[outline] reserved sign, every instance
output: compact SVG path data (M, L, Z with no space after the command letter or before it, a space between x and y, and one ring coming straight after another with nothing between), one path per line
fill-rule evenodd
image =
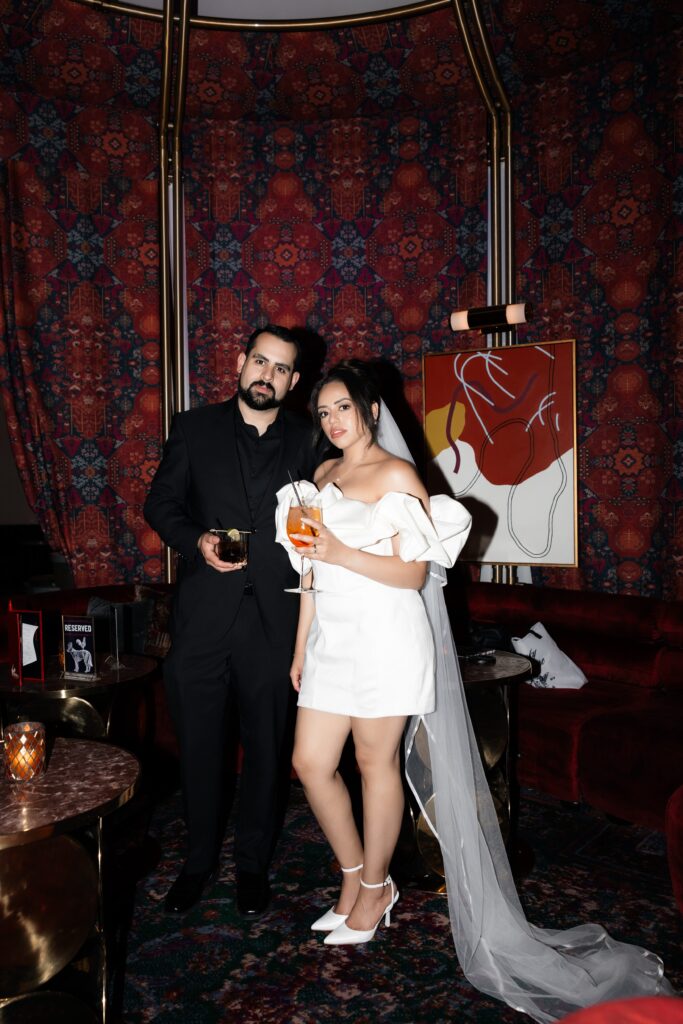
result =
M96 678L96 670L94 632L94 622L92 616L83 616L63 615L62 620L62 642L64 662L64 675L68 678Z

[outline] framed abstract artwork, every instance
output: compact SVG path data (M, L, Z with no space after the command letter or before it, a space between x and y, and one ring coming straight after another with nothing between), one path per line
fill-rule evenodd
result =
M424 424L427 447L427 476L431 492L452 493L473 515L473 529L461 557L469 561L523 565L574 566L578 563L577 533L576 366L574 340L507 346L446 354L432 354L424 356Z

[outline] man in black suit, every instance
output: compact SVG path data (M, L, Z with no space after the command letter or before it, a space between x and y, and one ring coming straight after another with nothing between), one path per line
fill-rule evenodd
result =
M179 741L188 843L187 862L166 897L166 910L183 913L199 899L216 874L221 843L222 778L226 711L233 695L239 712L243 760L235 841L238 909L245 915L257 915L267 908L270 895L267 871L276 837L280 796L288 774L283 762L292 692L288 677L298 614L298 599L284 592L294 579L288 556L274 538L275 494L290 478L312 478L314 455L309 424L279 407L298 379L299 344L288 329L270 325L253 333L238 360L239 382L237 396L221 404L202 407L176 415L145 506L145 517L161 538L183 558L172 614L172 644L164 666L166 692ZM250 530L247 568L222 562L217 558L215 528Z

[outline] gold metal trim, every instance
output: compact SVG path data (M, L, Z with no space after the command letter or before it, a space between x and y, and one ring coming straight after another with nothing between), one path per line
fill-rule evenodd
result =
M511 129L510 106L494 60L485 26L481 17L477 0L470 0L467 4L472 12L476 37L471 30L465 12L465 0L452 0L452 5L467 58L481 97L489 114L489 163L491 175L490 201L491 207L491 304L514 301L514 248L512 234L511 206L512 190ZM506 201L506 281L502 282L501 169L501 159L507 167L505 196ZM501 339L494 339L494 345L506 343ZM480 50L484 56L483 64L479 54Z
M172 0L165 0L162 45L162 73L158 143L159 147L159 231L160 299L161 368L162 386L162 432L164 439L168 434L172 412L171 315L171 290L170 286L168 194L170 178L168 135L168 126L170 107L171 84L173 69L173 29Z
M185 305L184 298L185 279L184 214L182 136L185 106L189 40L189 0L181 0L174 100L174 111L172 139L173 206L174 244L173 277L174 311L174 328L173 351L175 372L174 385L174 411L182 411L185 406L185 362L184 353L185 335L184 312Z
M139 17L157 21L164 19L164 11L151 10L147 8L137 7L133 5L124 3L118 3L113 0L75 0L75 2L120 14L124 14L134 17Z
M490 201L491 209L491 302L497 305L501 303L500 273L501 259L501 240L499 206L500 202L500 165L499 152L500 146L499 133L498 112L486 80L465 15L463 0L452 0L452 6L470 68L482 99L488 112L489 148L489 164L491 175Z
M511 303L515 301L514 226L513 216L511 108L491 50L487 31L480 12L478 0L451 0L470 67L489 115L489 161L491 176L490 196L491 214L491 304ZM514 566L493 564L492 577L495 582L517 583L517 571ZM493 348L514 343L515 334L493 335ZM503 239L501 201L505 199L505 281L502 280ZM478 48L474 44L465 14L465 3L472 12ZM501 161L506 167L504 193L501 184ZM483 66L479 53L483 53Z
M160 114L158 140L159 150L159 257L160 279L160 314L161 414L162 439L167 439L173 412L172 311L169 217L168 201L171 172L168 139L168 128L173 67L173 0L164 0L162 43L162 76L160 100ZM174 562L172 550L163 544L162 555L165 580L170 583L173 579Z
M451 0L418 0L410 5L361 14L314 18L316 19L272 20L253 21L246 19L226 19L212 18L195 15L189 19L191 27L215 27L247 31L299 31L309 29L325 29L379 23L431 12L448 6ZM77 2L131 16L160 20L163 13L111 0L77 0Z
M481 46L489 76L495 91L495 101L498 108L501 127L502 146L500 156L507 167L505 195L505 220L506 286L503 292L506 302L513 302L515 293L514 249L513 238L512 141L512 128L511 107L491 49L490 41L479 9L478 0L470 0Z

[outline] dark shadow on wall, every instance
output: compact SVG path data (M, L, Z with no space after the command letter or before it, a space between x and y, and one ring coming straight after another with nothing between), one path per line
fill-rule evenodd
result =
M398 368L384 359L368 360L369 366L376 377L381 395L396 421L420 472L423 476L426 459L425 438L422 424L406 400L403 389L404 381Z
M0 524L0 549L4 553L0 565L0 597L23 593L34 593L59 589L66 589L73 586L73 578L64 555L51 550L39 524Z
M321 336L314 331L306 328L294 328L292 332L297 338L301 346L300 378L296 386L289 394L287 400L287 407L305 417L310 417L309 402L312 389L317 380L321 377L327 349L327 344Z
M472 529L460 557L465 561L480 562L484 560L499 519L497 512L484 502L472 497L465 496L457 500L470 512L472 519Z

